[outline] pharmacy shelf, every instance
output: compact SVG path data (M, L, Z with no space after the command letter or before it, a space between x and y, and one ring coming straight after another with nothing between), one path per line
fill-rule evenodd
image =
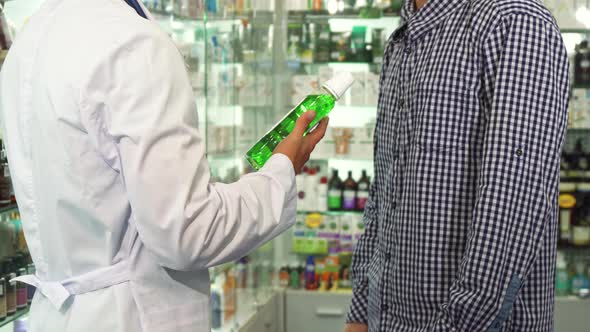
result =
M558 245L558 248L556 249L571 252L587 252L590 256L590 245L581 246L567 245Z
M18 208L17 204L10 204L6 205L0 206L0 214L8 213L10 212L14 212L18 210Z
M323 212L313 211L297 211L298 216L299 215L306 215L311 214L318 213L322 215L360 215L364 214L364 211L327 211Z
M379 20L385 18L400 18L400 15L397 13L384 13L379 17L361 17L360 13L346 14L326 14L310 12L302 12L304 20L340 20L347 20L368 21L372 21ZM301 19L302 16L292 15L288 17L290 20L294 20Z
M313 152L310 158L311 162L318 161L330 161L335 162L339 161L346 162L362 162L373 163L373 157L366 157L350 155L338 155L332 154L330 155L318 153L314 155Z
M259 309L268 304L277 293L271 290L266 291L238 290L237 293L237 305L235 317L224 324L221 328L215 329L211 329L212 332L236 332L241 331L244 327L249 325L256 317L259 312Z
M342 289L330 291L323 291L313 290L313 291L302 289L288 289L285 291L287 295L321 295L350 296L352 293L352 289Z
M8 325L12 323L20 318L24 316L29 312L28 307L27 309L23 309L18 311L14 315L7 317L4 321L0 321L0 328Z
M560 30L562 34L572 33L579 34L590 34L590 29L580 28L561 28Z
M248 19L250 15L244 14L229 14L224 17L220 17L212 15L192 17L180 15L175 13L156 9L149 9L150 13L156 16L165 17L171 17L177 20L192 22L196 22L200 23L206 20L208 22L239 22L243 19Z

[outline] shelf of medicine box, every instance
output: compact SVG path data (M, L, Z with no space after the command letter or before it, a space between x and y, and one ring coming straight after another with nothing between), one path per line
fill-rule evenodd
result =
M318 213L322 215L331 215L329 216L337 215L335 216L344 215L360 215L364 214L364 211L353 211L355 210L347 211L343 211L345 210L339 211L327 211L323 212L313 211L299 211L298 209L297 214L302 215L306 215L311 214Z
M324 294L343 295L350 296L352 293L352 289L339 289L327 291L310 290L304 289L286 289L285 291L287 295L291 294L292 295L301 295L320 294Z
M557 249L558 251L562 251L570 253L577 253L585 255L583 256L588 256L589 259L590 257L590 245L584 245L582 246L570 244L558 244Z
M361 156L347 155L339 155L333 154L329 155L316 153L312 153L309 160L312 162L319 162L323 161L334 162L343 162L341 163L350 162L361 162L368 163L372 165L374 162L372 155L372 150L371 152L371 156L367 156L365 157ZM352 169L353 167L349 167Z
M154 16L167 17L171 17L177 20L189 21L190 22L202 22L206 20L209 22L218 22L235 21L239 22L243 19L249 19L252 17L247 13L238 14L230 13L225 16L216 16L215 14L207 13L207 15L202 15L194 17L177 14L172 11L163 10L157 9L148 9Z
M18 211L18 207L16 203L13 203L5 205L0 205L0 214L9 213Z
M338 69L351 71L352 72L359 72L368 71L372 66L381 65L380 63L361 61L348 61L342 62L338 61L318 62L313 62L309 63L307 62L303 62L299 59L297 60L288 60L294 62L299 62L301 66L306 67L320 67L324 66L337 67Z
M29 310L27 307L26 309L22 309L17 311L14 315L10 316L8 316L5 320L1 321L0 322L0 328L2 327L10 324L22 317L26 315L29 311Z
M578 34L590 34L590 29L584 28L565 28L561 27L560 30L562 34L567 34L571 33Z
M305 20L317 20L324 21L327 19L332 19L336 20L341 19L349 20L366 21L372 21L381 19L386 18L401 18L399 13L383 13L380 17L366 18L360 16L360 12L358 13L347 14L339 13L334 14L324 13L316 13L312 11L306 11L304 12L300 12L293 15L289 15L289 20L299 20L302 18Z
M369 62L320 62L306 63L299 60L287 60L287 68L296 75L299 74L317 74L318 69L326 66L334 68L336 70L348 71L354 73L361 72L379 74L383 63ZM304 72L302 73L302 68Z

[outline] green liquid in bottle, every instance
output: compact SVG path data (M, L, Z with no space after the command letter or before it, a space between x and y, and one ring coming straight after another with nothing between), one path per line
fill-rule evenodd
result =
M312 110L316 112L316 117L311 123L306 133L320 122L335 106L336 98L330 94L321 94L317 95L309 95L297 106L289 113L269 132L252 147L246 154L246 159L256 171L263 167L270 157L278 144L293 131L295 124L299 117L307 111Z

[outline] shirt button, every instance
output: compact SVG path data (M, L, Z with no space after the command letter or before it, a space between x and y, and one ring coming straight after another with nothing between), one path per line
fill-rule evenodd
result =
M385 252L385 259L386 261L390 261L391 259L391 255L388 251L386 254Z
M382 304L382 310L386 312L386 310L387 312L389 308L388 304L384 303L386 304Z
M520 148L519 147L516 151L516 155L519 157L521 157L523 154L523 150Z
M412 51L411 47L407 47L404 49L404 53L407 55L409 55L413 52Z
M398 102L398 106L400 109L404 107L404 99L400 99Z

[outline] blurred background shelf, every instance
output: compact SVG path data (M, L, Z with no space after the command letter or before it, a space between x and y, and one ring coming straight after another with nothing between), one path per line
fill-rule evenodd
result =
M18 211L18 207L16 203L13 204L3 205L0 206L0 214L8 213L10 212L14 212Z
M5 320L1 321L0 322L0 329L5 326L7 326L11 324L18 319L27 315L29 311L27 307L27 309L23 309L16 312L17 313L11 316L8 316Z

